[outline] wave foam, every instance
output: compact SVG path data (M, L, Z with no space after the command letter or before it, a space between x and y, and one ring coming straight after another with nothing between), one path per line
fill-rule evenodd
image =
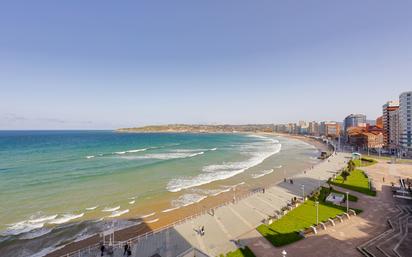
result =
M120 209L120 206L115 206L117 207L106 207L101 211L104 212L111 212L116 211Z
M185 194L176 199L177 200L172 200L172 206L178 208L190 205L201 201L206 198L208 197L204 195L194 194Z
M157 222L159 219L157 219L159 218L155 219L145 222L148 224Z
M27 220L26 220L12 224L3 232L2 231L2 235L8 236L9 235L19 235L25 233L26 233L43 228L44 224L48 222L49 221L54 220L58 215L56 214L54 215L47 216L43 216L36 218L32 217L31 219Z
M259 174L254 174L251 176L255 179L262 177L271 173L275 170L273 169L269 169L271 170L265 170L263 171Z
M58 218L55 219L47 223L52 224L62 224L75 219L81 218L84 214L85 213L80 213L82 214L76 214L78 215L72 214L64 214L62 217Z
M180 208L181 207L174 207L172 208L166 209L161 212L165 213L170 212L176 210Z
M86 156L87 159L90 159L96 157L93 155L89 155L91 156Z
M155 212L150 213L145 215L143 215L139 218L143 218L141 219L153 216L157 213Z
M88 207L84 209L90 211L93 210L94 210L99 206L94 206L92 207Z
M128 203L132 205L133 204L135 204L135 200L130 201Z
M112 218L113 217L118 217L124 214L129 212L129 209L124 209L126 210L121 210L112 212L112 214L108 216Z
M49 228L41 227L43 228L35 229L19 237L19 239L25 240L32 239L39 237L40 237L47 234L51 232L52 230L53 229Z
M163 160L180 159L189 158L204 154L203 150L202 152L178 152L160 153L156 153L148 154L141 156L125 156L121 158L132 160L135 159L154 159Z
M148 149L146 148L142 148L144 149L136 149L125 151L128 153L133 153L145 151Z
M171 192L178 192L182 190L210 183L215 181L227 179L239 174L250 168L258 165L266 159L271 156L277 153L281 150L281 144L277 140L270 138L265 138L265 145L259 144L253 147L249 151L245 152L253 157L245 161L237 162L231 162L220 164L214 165L210 165L203 168L202 173L194 177L180 178L173 179L169 182L167 186L167 190ZM268 141L271 144L267 145Z

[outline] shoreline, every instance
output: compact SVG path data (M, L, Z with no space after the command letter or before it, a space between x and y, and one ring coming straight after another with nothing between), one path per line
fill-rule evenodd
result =
M236 194L236 198L242 198L263 187L272 186L283 179L279 178L276 179L264 184L260 187L250 188L242 188L221 193L217 195L208 197L196 203L176 209L165 212L164 210L147 217L123 219L119 218L119 220L124 220L133 221L139 223L135 225L115 231L115 237L116 241L126 241L146 233L163 229L183 220L187 220L190 217L199 216L212 209L215 209L232 201ZM69 243L44 256L53 257L65 255L78 251L78 250L95 246L101 241L101 237L98 235L93 235L93 236L77 241ZM257 133L240 133L243 134L250 134L272 136L279 136L291 139L299 140L312 145L320 151L324 151L329 148L324 144L314 139L300 136L290 135L285 135L276 133L262 132ZM293 177L303 172L303 169L290 176ZM323 161L321 161L315 165L317 165Z

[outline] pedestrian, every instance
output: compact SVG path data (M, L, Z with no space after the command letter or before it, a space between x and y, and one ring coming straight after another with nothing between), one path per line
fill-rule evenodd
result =
M126 242L124 246L124 254L122 255L126 255L127 251L128 251L129 247L128 243Z
M263 188L263 195L265 192L265 188Z
M383 184L385 181L385 177L382 177Z
M284 178L284 182L286 183L286 178Z
M105 247L103 243L101 243L100 249L101 253L101 257L102 256L104 255Z
M127 256L130 257L132 254L131 248L129 244L127 251Z
M203 237L205 233L204 226L202 226L201 230L201 234Z

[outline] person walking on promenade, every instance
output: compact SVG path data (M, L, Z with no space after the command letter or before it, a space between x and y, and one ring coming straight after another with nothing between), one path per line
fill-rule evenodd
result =
M129 247L128 243L126 242L124 246L124 251L123 255L126 255L127 251L128 251Z
M128 245L127 252L127 256L130 257L132 254L131 247L132 246Z
M103 243L101 243L100 249L101 253L101 257L102 256L104 255L105 247Z
M201 228L201 235L204 236L205 232L204 227L203 225Z

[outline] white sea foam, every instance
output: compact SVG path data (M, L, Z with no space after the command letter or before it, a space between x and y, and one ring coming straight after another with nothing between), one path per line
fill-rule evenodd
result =
M129 204L135 204L135 200L131 200L133 201L129 201Z
M210 149L210 151L216 151L217 149L218 148L214 148Z
M143 215L139 218L147 218L155 215L157 213L153 212L145 215Z
M167 209L166 209L162 211L164 213L171 212L171 211L179 209L181 207L175 207Z
M145 151L148 149L146 148L142 149L136 149L125 151L128 153L133 153Z
M204 154L203 150L202 152L175 152L161 153L157 153L147 154L140 156L124 156L121 158L126 159L132 160L141 159L156 159L161 160L180 159L189 158Z
M159 219L157 219L159 218L155 219L145 222L146 223L148 224L157 222Z
M117 154L122 155L126 153L126 151L119 151L114 153Z
M92 206L94 207L90 207L84 208L89 211L94 210L99 206Z
M32 224L45 222L48 221L55 219L58 215L56 214L55 215L47 216L40 217L38 218L34 218L27 221Z
M178 199L174 200L172 200L172 206L179 208L179 207L186 206L199 202L206 198L207 198L207 196L198 194L183 194L185 195L181 195Z
M1 234L5 235L19 235L25 233L26 233L43 228L44 224L49 221L53 220L59 215L55 215L47 216L33 217L33 215L30 219L19 222L12 224Z
M9 235L18 235L32 231L36 229L38 229L42 228L44 224L43 222L39 223L30 223L27 221L23 221L21 222L20 222L13 224L7 228L3 233L2 231L2 235L8 236Z
M112 212L112 214L108 217L118 217L124 214L129 212L129 209L124 209L126 210L121 210Z
M271 173L275 170L273 169L269 169L271 170L265 170L258 174L253 174L252 177L256 179L262 177Z
M79 214L65 214L60 217L53 220L47 223L54 224L62 224L70 221L76 219L80 218L85 214L83 213Z
M111 212L116 211L120 209L120 206L115 206L117 207L106 207L101 211L106 212Z
M87 159L90 159L96 157L92 155L89 156L86 156Z
M35 229L29 232L24 234L21 236L19 236L19 239L27 240L28 239L33 239L39 237L40 237L47 234L51 232L52 230L53 229L49 228L41 227L43 228Z
M276 140L271 138L261 137L265 139L262 144L261 142L257 144L249 144L250 149L245 149L243 153L252 157L242 162L231 162L215 165L210 165L203 168L202 173L194 177L176 178L168 182L167 189L171 192L177 192L186 189L210 183L214 181L227 179L239 174L252 167L258 165L271 156L277 153L281 150L281 144Z
M232 189L231 188L227 188L227 189L222 190L213 194L212 195L212 196L216 196L226 192L228 192Z

